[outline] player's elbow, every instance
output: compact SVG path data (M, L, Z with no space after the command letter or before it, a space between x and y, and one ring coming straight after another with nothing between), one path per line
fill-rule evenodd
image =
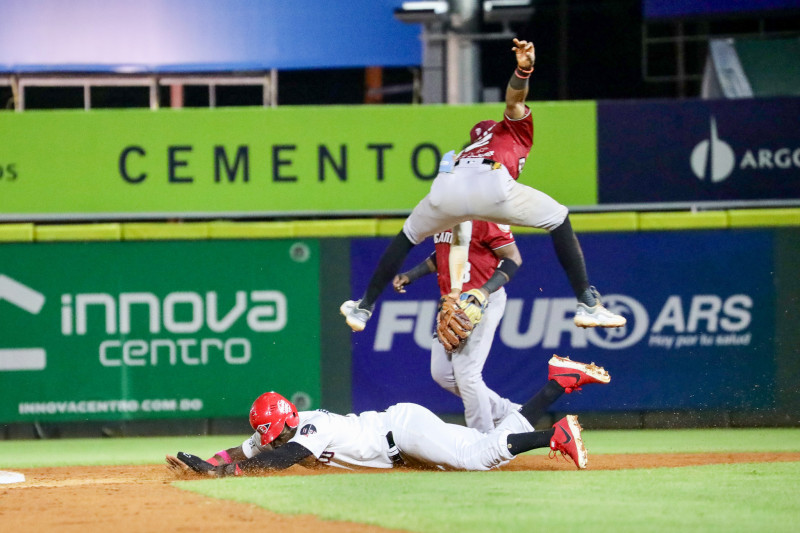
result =
M517 95L517 97L507 97L506 101L506 105L505 114L508 118L516 120L524 117L526 113L526 109L524 99L520 99Z
M518 267L522 265L523 262L522 257L517 247L512 245L503 258L508 260L514 262Z

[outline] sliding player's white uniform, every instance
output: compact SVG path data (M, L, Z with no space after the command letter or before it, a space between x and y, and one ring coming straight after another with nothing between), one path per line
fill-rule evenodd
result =
M460 425L446 423L425 407L411 403L399 403L382 412L371 411L343 416L322 410L299 412L299 424L297 432L289 442L296 442L312 452L319 463L340 467L357 466L388 469L395 465L387 434L391 433L397 449L404 460L447 470L489 470L503 465L513 458L507 447L507 434L533 432L533 427L519 412L514 411L493 430L486 434ZM257 432L243 443L242 448L248 459L266 448L261 446L261 435Z

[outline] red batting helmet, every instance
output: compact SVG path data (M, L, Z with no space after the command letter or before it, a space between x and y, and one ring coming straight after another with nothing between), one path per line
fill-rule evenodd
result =
M261 434L261 444L266 445L275 440L281 433L285 425L295 429L299 424L299 419L297 408L288 400L276 392L267 392L257 398L251 408L249 418L251 426L254 430Z
M493 120L485 120L478 123L471 129L470 134L470 141L474 143L475 141L487 131L497 124L497 122Z

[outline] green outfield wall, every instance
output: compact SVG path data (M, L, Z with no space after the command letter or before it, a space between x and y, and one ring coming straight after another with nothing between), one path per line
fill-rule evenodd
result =
M0 114L0 220L198 217L202 216L311 215L406 213L426 194L437 171L440 158L448 150L460 150L468 141L468 130L481 119L502 119L503 104L462 106L351 106L161 110L55 111ZM535 125L535 144L520 179L570 205L591 205L597 202L596 105L593 101L562 103L532 103Z
M257 391L267 388L288 392L299 404L345 412L352 410L351 343L360 341L343 324L337 307L351 292L351 240L356 237L388 237L398 232L402 219L354 219L338 221L90 224L0 224L0 388L4 391L0 408L0 426L104 421L141 422L164 420L241 419ZM593 419L599 426L654 427L672 424L795 425L799 394L796 382L798 334L791 310L800 297L800 285L794 271L800 251L800 209L775 209L685 213L628 213L575 215L578 232L718 231L720 239L730 238L727 229L765 229L773 235L775 270L774 353L763 353L765 363L774 367L774 408L749 412L665 413L620 412Z
M232 417L248 412L254 392L266 387L283 391L307 407L320 405L320 318L319 289L320 253L318 240L274 240L255 243L251 241L207 240L203 241L71 242L2 245L0 273L0 385L0 422Z

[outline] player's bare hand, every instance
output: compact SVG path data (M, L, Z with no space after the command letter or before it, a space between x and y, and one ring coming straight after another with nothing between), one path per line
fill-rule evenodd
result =
M534 45L527 41L514 38L513 41L515 46L511 48L516 54L517 63L519 67L527 70L533 68L535 61L535 52Z
M410 284L410 278L405 274L402 273L395 276L393 280L393 287L396 292L401 293L406 293L405 286Z
M197 475L194 471L189 468L189 466L179 460L175 457L170 455L166 455L166 465L168 470L174 474L179 477L188 477Z
M213 470L201 471L205 469L199 469L195 466L194 468L185 462L180 458L166 454L167 469L179 477L205 477L209 475L214 475ZM187 456L180 451L178 455L186 457Z

